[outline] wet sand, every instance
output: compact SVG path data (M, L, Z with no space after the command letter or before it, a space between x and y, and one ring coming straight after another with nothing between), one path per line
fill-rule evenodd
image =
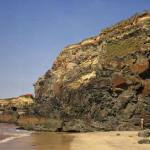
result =
M37 132L27 136L8 141L9 142L1 143L0 146L0 150L150 150L150 145L147 144L143 145L138 144L137 142L139 139L137 135L137 132L132 131L130 132L102 132L82 133L75 133L71 134L63 133L49 133L43 132L39 133ZM116 135L119 133L121 135Z
M0 123L0 145L3 143L9 142L9 141L23 137L28 136L33 132L31 132L23 130L17 130L17 128L14 124Z
M0 123L0 143L4 140L9 138L14 136L13 135L14 130L16 130L16 126L12 125L11 125ZM12 133L12 131L13 131L13 132Z
M0 134L0 141L10 137L9 135Z

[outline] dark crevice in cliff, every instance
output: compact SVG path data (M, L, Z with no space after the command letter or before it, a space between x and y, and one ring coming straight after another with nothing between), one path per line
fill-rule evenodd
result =
M142 85L141 87L137 89L137 95L142 94L144 87Z
M150 67L148 70L143 73L142 72L139 76L143 79L145 80L146 79L150 79Z

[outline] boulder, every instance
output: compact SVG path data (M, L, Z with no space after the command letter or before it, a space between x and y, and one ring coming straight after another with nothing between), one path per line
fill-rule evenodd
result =
M140 144L150 144L150 139L142 139L137 142Z
M148 58L147 58L143 56L139 56L136 61L136 63L131 66L131 71L134 73L140 74L146 72L149 68L149 62Z
M150 130L145 130L138 132L138 136L141 137L150 137Z
M144 87L142 93L142 94L146 96L150 96L150 79L147 79L143 81L143 85Z
M126 81L122 74L113 74L112 77L112 86L116 88L125 88L127 86Z

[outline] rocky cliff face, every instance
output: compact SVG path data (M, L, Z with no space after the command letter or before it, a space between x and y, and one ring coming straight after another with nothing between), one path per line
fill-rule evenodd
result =
M7 99L0 99L0 124L2 121L2 123L6 122L4 123L17 123L18 119L24 114L28 113L30 109L34 103L33 100L33 96L30 94L25 94L27 95L18 96L20 97L15 97Z
M60 54L54 63L51 69L47 71L45 75L38 79L35 85L35 101L36 105L35 109L35 113L41 116L49 118L49 123L46 128L52 131L80 131L111 130L128 130L139 129L140 119L142 116L144 119L144 123L145 127L150 127L150 51L150 12L143 12L145 13L138 14L111 27L104 30L97 36L84 40L77 44L71 45L65 48Z
M17 97L5 99L0 99L0 107L2 110L5 109L11 109L11 107L16 107L18 109L22 109L26 107L28 107L33 104L33 98L32 94L28 94L24 95Z

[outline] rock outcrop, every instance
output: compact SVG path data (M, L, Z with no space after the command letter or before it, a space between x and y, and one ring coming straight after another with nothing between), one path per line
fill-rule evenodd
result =
M138 134L138 136L142 139L138 140L139 145L140 144L150 144L150 130L142 130L144 131L140 131Z
M143 130L139 132L138 135L140 137L145 137L143 138L150 137L150 130Z
M30 94L26 94L26 95L19 96L19 97L4 99L0 99L0 122L5 123L17 123L18 119L23 115L28 114L29 111L34 103L33 98L34 97Z
M28 125L31 124L29 128L42 130L43 129L51 131L97 131L120 130L136 130L140 128L140 117L144 118L144 128L150 128L150 12L143 12L132 17L104 30L98 35L80 42L80 43L68 46L58 56L51 69L46 72L35 84L35 103L33 115L32 121L28 122ZM24 121L19 122L24 127ZM23 120L26 120L27 117L23 116ZM43 118L38 120L36 116Z
M23 95L18 97L3 99L0 99L0 109L2 110L7 109L11 109L12 107L16 107L18 109L22 109L29 106L30 104L31 106L34 102L33 101L33 95L31 94L25 94L27 95Z

